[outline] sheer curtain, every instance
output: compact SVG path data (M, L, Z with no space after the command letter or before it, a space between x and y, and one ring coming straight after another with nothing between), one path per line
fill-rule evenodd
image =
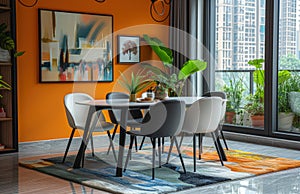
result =
M200 59L202 55L202 29L201 25L202 21L202 17L199 17L201 6L202 8L202 0L172 0L170 15L170 48L173 49L174 61L173 63L176 68L180 69L187 60L192 59ZM202 91L202 84L200 80L196 78L201 75L198 73L191 76L185 84L182 96L201 95Z

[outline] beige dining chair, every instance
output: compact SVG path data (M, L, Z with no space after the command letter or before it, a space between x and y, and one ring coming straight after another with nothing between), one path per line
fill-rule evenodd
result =
M87 94L83 93L70 93L64 96L64 105L67 118L69 126L73 129L72 130L64 155L62 162L63 163L64 163L70 147L76 129L81 130L85 130L85 127L89 110L89 106L77 104L77 102L84 101L89 101L94 100L92 97ZM114 147L111 136L109 130L111 130L114 126L112 123L106 122L105 118L102 112L103 111L96 111L92 116L91 122L89 126L90 129L93 129L90 131L97 132L106 132L109 138L109 143L112 148L114 157L116 161L116 155ZM93 136L91 135L92 156L94 156L94 149Z
M227 150L229 149L227 143L222 129L224 122L226 111L227 96L225 92L219 91L211 91L206 93L202 96L205 97L219 97L223 99L224 101L222 105L222 111L220 117L220 122L217 132L220 133L221 136L225 146ZM217 135L219 135L218 133Z
M187 135L193 135L193 152L194 168L194 172L196 172L196 135L210 133L212 137L222 165L223 163L220 153L220 149L216 141L216 137L214 132L218 129L222 107L223 100L219 97L205 97L207 98L202 98L196 101L186 110L185 117L183 125L182 130L177 133L181 138L179 146L180 147L184 137ZM167 163L169 162L170 156L174 142L177 138L173 138L170 147L167 159ZM199 147L199 154L201 154L202 146L202 141Z

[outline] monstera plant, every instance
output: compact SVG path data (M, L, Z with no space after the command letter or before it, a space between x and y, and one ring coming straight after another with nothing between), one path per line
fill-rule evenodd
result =
M172 50L168 48L163 44L161 40L155 37L150 37L147 35L142 35L147 43L161 60L163 64L163 69L157 67L147 63L142 63L142 67L149 69L151 74L151 77L157 82L158 86L166 89L170 89L173 92L179 97L182 93L183 87L185 82L190 75L199 71L206 69L207 65L206 61L198 60L189 60L185 62L180 70L176 73L171 73L173 66L173 57Z

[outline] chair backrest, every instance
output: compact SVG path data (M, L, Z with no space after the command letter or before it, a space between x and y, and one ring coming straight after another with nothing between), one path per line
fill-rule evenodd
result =
M197 130L196 129L195 133L209 133L214 131L218 128L220 121L220 117L222 109L222 105L223 101L220 97L206 97L208 98L203 98L199 100L199 109L200 114L199 114Z
M83 93L71 93L64 96L64 104L68 121L70 127L75 128L81 128L85 126L86 121L89 109L89 106L77 104L76 102L83 101L93 100L93 98L87 94Z
M112 109L114 110L108 110L109 116L112 123L117 124L120 120L121 114L121 110L117 109ZM106 99L128 99L129 101L129 95L125 93L119 92L111 92L106 95ZM134 119L143 118L143 114L142 114L141 110L137 109L133 109L129 111L131 113L128 115L128 119Z
M182 128L183 123L185 114L185 103L184 101L174 100L163 100L165 101L161 101L150 107L149 111L148 111L143 120L143 123L141 127L141 134L146 135L152 138L164 137L168 137L176 135Z
M212 92L208 92L203 95L203 97L219 97L223 99L224 100L222 104L222 111L220 117L220 121L222 121L224 119L226 111L227 96L225 92L219 91L210 91Z
M182 132L194 133L196 130L197 129L200 115L200 110L199 103L201 99L195 101L191 106L186 109L185 117L182 129Z

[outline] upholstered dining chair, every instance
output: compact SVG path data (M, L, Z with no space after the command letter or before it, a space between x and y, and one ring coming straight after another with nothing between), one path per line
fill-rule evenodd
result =
M186 110L185 117L182 129L178 135L181 136L179 147L180 147L183 140L184 136L189 135L193 135L193 150L194 168L194 172L196 172L196 135L202 134L211 133L212 137L222 165L224 164L220 155L220 149L216 141L216 137L214 132L218 129L218 127L220 120L221 111L223 100L219 97L206 97L208 98L203 98L196 101ZM167 163L169 162L170 156L174 142L177 138L172 139L167 159ZM199 148L199 154L201 154L202 142Z
M220 133L221 136L223 140L225 146L227 150L229 149L224 135L223 132L222 127L224 122L226 110L226 102L227 96L225 92L219 91L210 91L212 92L208 92L203 95L203 97L213 97L213 96L222 98L222 99L226 101L224 101L222 106L222 110L220 120L220 124L218 129L217 132Z
M131 128L134 128L138 127L140 122L142 122L143 116L143 114L141 110L139 109L133 109L129 110L127 125ZM115 109L113 110L108 110L109 116L112 123L115 124L115 125L112 136L112 140L114 139L117 129L118 128L121 116L121 110ZM119 92L111 92L106 94L106 98L107 100L116 99L128 99L129 101L129 95L125 93ZM137 151L137 139L135 139L135 145ZM110 146L109 148L107 153L109 153L110 150Z
M64 105L67 118L69 126L73 129L72 130L65 152L62 162L64 163L76 129L81 130L85 130L85 127L88 113L89 109L89 106L77 104L78 103L76 102L93 100L93 98L87 94L83 93L70 93L64 96ZM115 159L116 161L116 156L115 151L112 140L109 130L111 130L114 126L112 123L106 122L105 118L102 112L103 111L98 111L93 114L91 121L91 123L89 127L93 129L92 131L95 132L104 132L106 131L109 138L110 146L112 147L113 153ZM91 140L92 154L94 157L94 149L93 138L91 135Z
M161 144L160 139L164 137L175 137L173 136L179 132L182 128L183 123L185 114L185 102L177 100L167 100L158 102L150 107L143 120L139 130L132 130L127 132L130 136L130 143L128 152L124 168L125 173L130 157L131 158L133 142L136 136L148 137L151 139L152 147L152 180L155 176L155 166L156 144L156 140L158 140L159 168L161 165L161 150L160 148ZM186 171L184 164L178 145L176 138L175 141L177 149L184 172Z

